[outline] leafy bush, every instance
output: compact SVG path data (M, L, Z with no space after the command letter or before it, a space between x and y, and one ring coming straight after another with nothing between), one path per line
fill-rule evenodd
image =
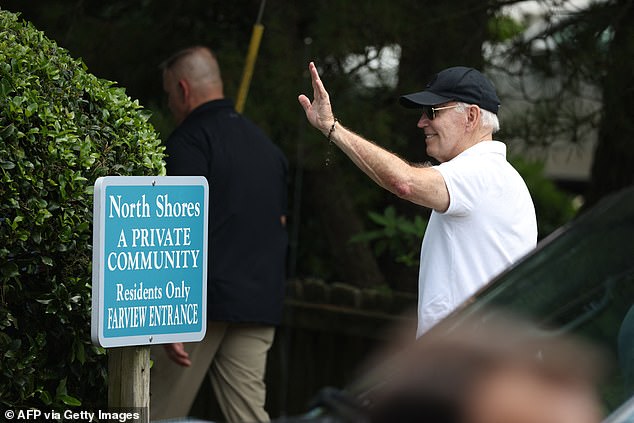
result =
M419 263L420 245L428 222L420 216L415 216L413 220L404 216L398 215L394 206L387 206L382 215L373 211L368 212L368 215L371 220L378 228L360 233L351 238L349 242L363 242L372 244L374 253L378 256L384 254L388 254L393 258L395 262L400 263L408 267L417 267Z
M164 174L163 148L142 107L111 82L99 79L89 73L82 61L74 59L30 24L19 20L18 15L0 9L0 386L0 404L11 407L42 406L61 408L71 405L104 406L107 398L105 351L92 345L90 340L92 193L94 181L103 175L141 175Z

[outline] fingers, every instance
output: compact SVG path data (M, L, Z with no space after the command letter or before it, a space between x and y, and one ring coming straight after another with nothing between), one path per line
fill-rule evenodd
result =
M191 361L188 354L185 349L183 343L173 343L164 345L164 347L169 358L176 363L182 366L187 367L191 366Z
M309 62L309 70L311 77L311 81L313 89L313 98L312 102L307 96L302 94L298 96L298 101L305 111L307 118L311 125L318 129L325 134L332 124L333 119L333 115L328 94L320 78L314 62Z
M309 71L311 75L311 82L313 89L313 93L314 101L320 100L327 96L327 93L322 82L320 78L314 62L309 62ZM298 99L300 103L306 110L306 105L310 105L310 101L307 96L303 95L299 95Z
M303 95L299 95L298 100L300 104L304 109L307 112L309 109L311 105L311 103L307 96L302 94Z
M314 92L314 98L319 99L327 97L327 93L323 84L320 78L316 67L314 62L309 62L309 69L311 76L312 84Z
M320 81L319 75L315 65L314 62L310 62L309 65L309 70L311 77L311 79L314 90L317 90L317 84L322 81Z
M317 100L320 95L320 90L323 90L323 85L319 79L319 76L314 62L309 62L309 71L311 75L311 83L313 87L313 94L314 100ZM298 96L298 100L300 104L307 113L311 108L312 104L310 100L306 95L303 94Z

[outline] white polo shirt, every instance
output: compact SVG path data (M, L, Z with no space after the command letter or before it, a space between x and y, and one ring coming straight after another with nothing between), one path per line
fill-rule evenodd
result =
M522 178L506 159L506 145L497 141L483 141L466 150L451 160L434 167L443 175L451 200L448 210L443 213L433 211L422 242L419 276L418 327L417 336L421 335L453 310L477 290L510 265L535 247L537 239L537 226L534 206L526 185Z

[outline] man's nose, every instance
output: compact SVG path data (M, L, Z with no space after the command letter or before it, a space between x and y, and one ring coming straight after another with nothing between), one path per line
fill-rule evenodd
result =
M425 113L422 113L422 114L418 122L417 123L417 127L422 128L423 128L429 125L429 120Z

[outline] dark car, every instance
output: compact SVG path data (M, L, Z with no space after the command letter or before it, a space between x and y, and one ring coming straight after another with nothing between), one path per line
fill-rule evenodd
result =
M451 315L416 342L421 347L417 353L424 357L426 344L432 339L475 328L485 328L506 312L528 323L533 330L530 346L523 347L528 356L540 357L553 341L571 338L588 342L588 350L596 347L600 354L593 355L585 348L577 354L572 353L559 363L563 367L572 366L579 357L597 357L597 363L576 364L581 372L591 367L602 374L597 379L602 414L608 416L604 423L634 422L634 264L634 187L606 198L597 205L541 242L534 251L495 279L469 299ZM343 422L376 421L372 414L377 408L394 412L392 421L400 421L399 410L413 406L439 415L451 408L427 397L411 395L413 387L385 395L386 380L391 379L389 365L379 370L370 372L362 379L343 390L326 389L317 396L315 406L304 415L279 421ZM436 386L444 379L444 375L420 383ZM496 342L501 345L518 341L514 335ZM528 336L529 330L518 329L518 333ZM407 402L397 394L407 392ZM453 421L450 417L434 421Z

